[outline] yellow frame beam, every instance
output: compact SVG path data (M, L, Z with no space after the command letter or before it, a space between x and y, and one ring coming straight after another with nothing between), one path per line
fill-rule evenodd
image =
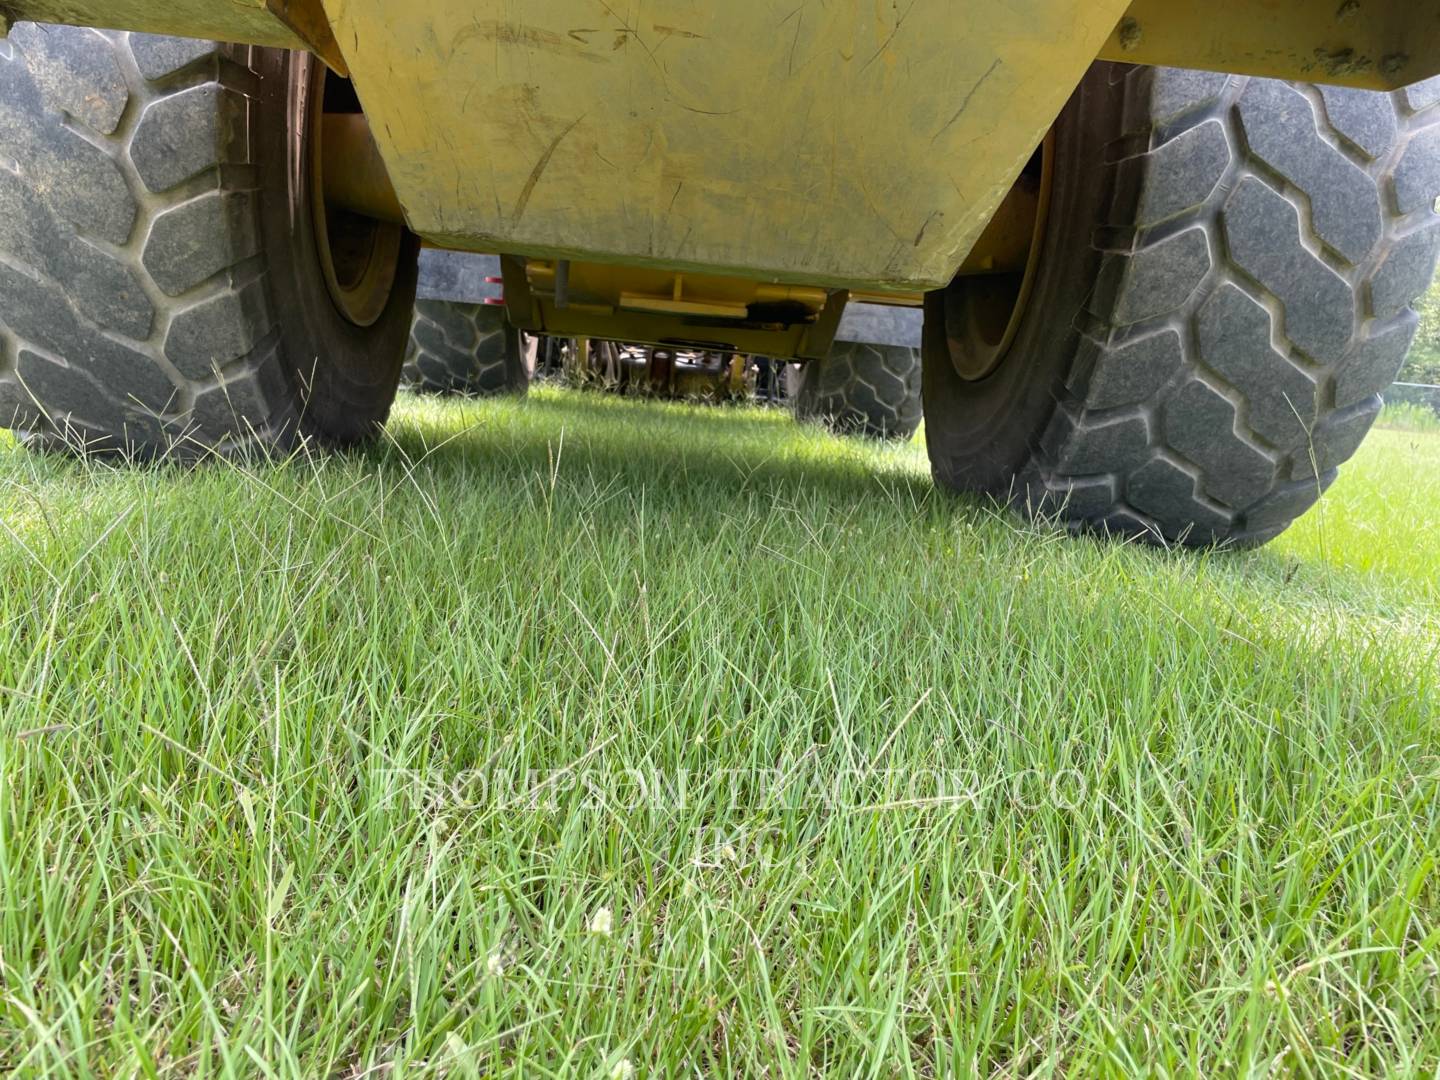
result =
M1134 0L1102 48L1100 58L1142 64L1185 67L1376 89L1395 89L1440 73L1440 17L1431 3L1399 0Z
M310 49L309 43L268 7L267 0L0 0L0 29L8 22L34 21L192 37L292 49Z

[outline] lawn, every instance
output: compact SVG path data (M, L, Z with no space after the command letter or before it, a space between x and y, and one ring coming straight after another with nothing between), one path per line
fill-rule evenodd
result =
M387 444L365 455L189 470L119 469L0 448L0 1067L31 1075L835 1076L1434 1073L1440 1066L1440 434L1378 431L1310 517L1258 553L1178 553L1076 539L931 491L922 449L847 445L768 411L657 406L544 389L522 404L446 404L402 398Z

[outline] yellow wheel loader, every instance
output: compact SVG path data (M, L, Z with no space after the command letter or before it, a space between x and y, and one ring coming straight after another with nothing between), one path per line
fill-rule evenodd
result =
M0 0L0 421L39 443L187 458L309 441L338 446L373 437L387 416L406 356L420 246L500 254L509 326L534 333L827 364L848 306L878 305L923 311L919 348L926 441L936 481L1091 528L1168 542L1259 544L1311 505L1364 438L1415 330L1410 304L1432 276L1440 237L1440 18L1430 6L1393 0L729 0L167 0ZM816 385L874 376L855 349Z

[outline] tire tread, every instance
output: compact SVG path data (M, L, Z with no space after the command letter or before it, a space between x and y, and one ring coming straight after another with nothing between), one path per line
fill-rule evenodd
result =
M1147 117L1149 152L1117 162L1116 220L1101 224L1100 234L1133 235L1133 250L1107 255L1089 312L1087 350L1046 433L1024 496L1033 507L1059 512L1072 521L1187 544L1262 542L1310 506L1364 437L1381 405L1377 394L1395 377L1416 324L1408 306L1433 276L1440 240L1434 202L1440 191L1440 109L1412 112L1416 93L1375 94L1164 69L1134 69L1126 73L1126 137ZM1218 147L1224 144L1229 157L1217 171Z
M496 305L436 299L417 300L402 380L414 389L436 393L487 396L525 393L530 379L519 346L517 333L507 325L503 307Z
M279 328L269 291L254 178L252 49L207 41L20 23L0 50L0 156L19 167L0 176L0 210L23 207L23 213L0 213L0 425L14 428L40 445L65 445L74 450L185 458L291 445L300 435L303 403L289 386L278 344Z
M837 434L886 439L908 439L916 432L922 416L920 350L914 347L837 341L823 359L809 361L800 367L794 405L797 419L820 421Z

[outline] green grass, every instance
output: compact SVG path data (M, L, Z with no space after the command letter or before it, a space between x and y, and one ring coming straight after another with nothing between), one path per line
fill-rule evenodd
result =
M1274 545L1250 554L1183 554L1069 538L931 491L921 449L845 445L769 412L658 406L543 390L521 405L401 401L389 444L367 454L266 466L131 471L0 449L0 1066L27 1075L831 1076L1433 1073L1440 1065L1440 724L1440 436L1377 431L1316 511Z
M1399 402L1385 405L1377 421L1382 428L1394 430L1427 433L1440 433L1440 416L1428 406L1413 402Z

